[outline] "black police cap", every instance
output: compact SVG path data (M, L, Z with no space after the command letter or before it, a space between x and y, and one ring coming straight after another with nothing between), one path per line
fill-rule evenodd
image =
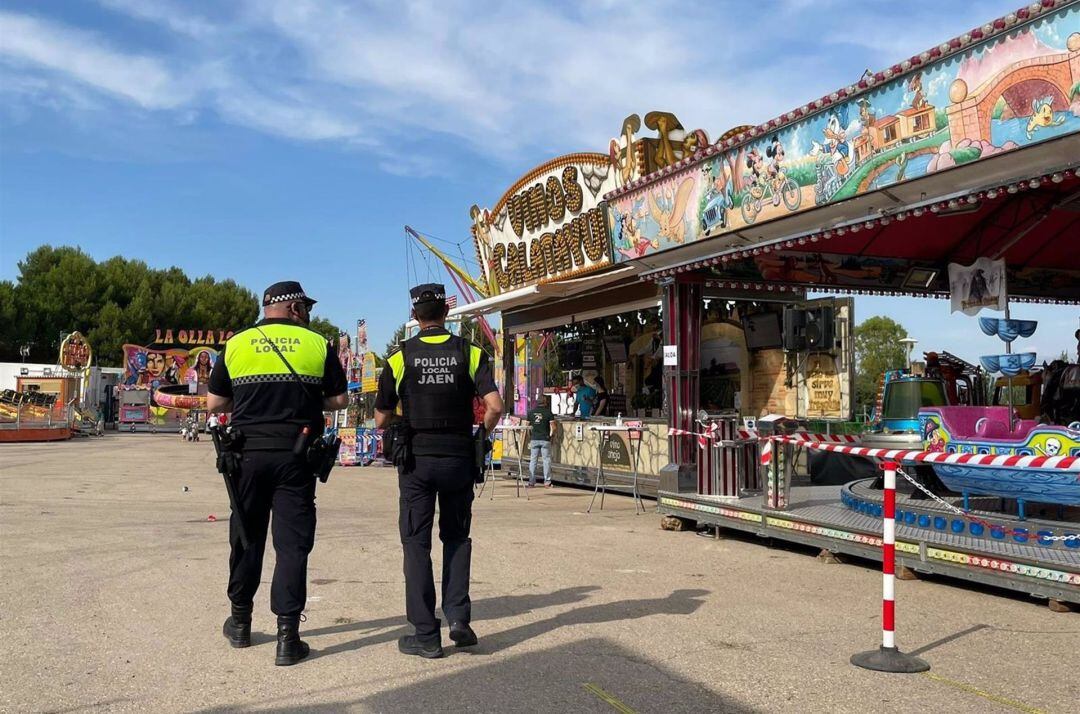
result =
M293 281L281 281L270 286L264 291L262 303L263 307L275 304L300 300L304 302L309 306L316 304L317 301L307 296L304 291L299 282Z
M446 296L445 285L432 283L418 285L410 290L411 303L414 305L431 302L445 302Z

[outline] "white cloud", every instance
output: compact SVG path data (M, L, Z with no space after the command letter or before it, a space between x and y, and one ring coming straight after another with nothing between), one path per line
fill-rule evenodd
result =
M301 140L358 139L359 127L349 120L302 101L274 98L265 93L257 92L248 87L233 85L218 92L215 105L220 114L231 122L288 138Z
M96 0L104 7L146 21L165 25L171 31L195 38L206 38L219 32L221 28L208 20L192 13L190 7L182 7L166 0Z
M0 49L5 57L75 79L144 109L165 110L176 123L214 111L227 122L299 141L339 142L342 147L371 149L385 171L421 173L440 170L450 163L430 153L456 145L518 167L523 157L586 149L602 151L628 113L664 109L676 112L687 128L704 128L715 138L734 125L762 121L855 79L866 62L891 63L984 19L983 12L956 8L963 21L946 31L928 3L916 14L886 4L846 6L783 0L769 14L733 1L690 8L669 0L642 3L588 2L567 8L535 3L412 0L363 4L330 0L256 0L208 7L222 16L200 15L172 0L97 0L110 11L162 28L177 37L154 57L119 52L102 37L23 15L0 15L18 33ZM405 160L410 153L427 158Z
M0 12L0 55L9 62L41 67L66 75L105 92L127 100L147 109L165 109L179 106L190 98L190 93L181 86L162 62L154 58L124 53L112 49L94 35L24 15Z

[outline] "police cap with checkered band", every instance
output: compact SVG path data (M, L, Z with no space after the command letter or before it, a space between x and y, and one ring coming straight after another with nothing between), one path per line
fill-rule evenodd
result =
M270 286L264 291L262 303L264 307L280 303L299 301L303 301L309 306L316 304L317 301L307 296L304 291L299 282L293 281L281 281Z
M445 302L446 298L446 292L445 287L441 284L429 283L418 285L410 290L411 301L414 306L422 303L435 302Z

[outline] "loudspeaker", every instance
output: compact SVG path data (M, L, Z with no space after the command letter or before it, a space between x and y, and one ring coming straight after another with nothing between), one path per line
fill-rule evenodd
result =
M817 351L831 350L835 345L835 314L833 306L823 306L812 309L785 308L783 330L783 346L785 350L794 351L812 350Z
M803 351L806 347L804 332L807 315L805 310L792 307L785 307L783 315L783 349L790 351Z
M583 361L582 350L582 344L579 342L565 342L558 345L558 356L560 369L568 371L575 370L581 370Z
M831 350L834 346L835 339L834 335L835 331L834 327L835 323L834 311L831 306L824 306L806 311L806 323L804 330L806 349L813 350Z

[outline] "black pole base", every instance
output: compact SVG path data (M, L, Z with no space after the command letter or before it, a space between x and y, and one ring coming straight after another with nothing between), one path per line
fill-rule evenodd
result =
M888 648L883 646L875 650L863 652L853 655L850 660L853 665L866 669L877 671L893 673L918 673L927 671L931 668L928 663L918 657L900 652L896 647Z

